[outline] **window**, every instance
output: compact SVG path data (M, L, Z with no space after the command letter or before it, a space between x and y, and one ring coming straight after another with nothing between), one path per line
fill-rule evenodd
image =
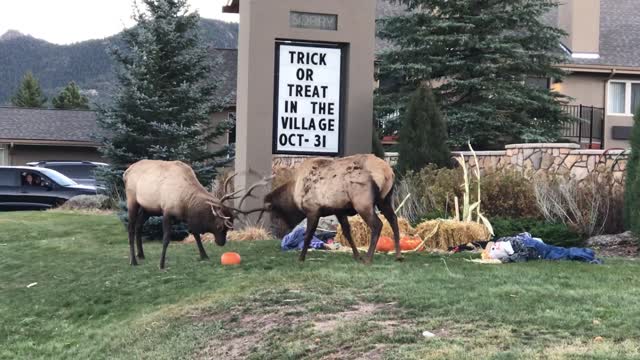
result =
M609 103L609 112L612 113L625 114L625 102L626 94L625 96L626 87L626 83L614 82L610 82Z
M640 83L632 83L631 86L631 106L630 113L634 114L638 111L640 111Z
M631 116L640 108L640 81L609 81L608 102L608 114Z
M19 171L18 171L14 169L0 169L0 186L19 186Z

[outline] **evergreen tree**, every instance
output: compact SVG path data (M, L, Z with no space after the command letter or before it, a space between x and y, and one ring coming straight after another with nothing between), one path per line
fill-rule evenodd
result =
M411 98L399 134L399 157L397 167L400 174L411 170L417 172L430 163L444 168L450 164L450 153L447 143L447 132L446 125L436 103L431 89L421 85Z
M205 186L211 183L216 174L216 168L229 161L226 148L213 152L206 146L226 132L228 127L226 123L213 127L210 121L210 113L220 110L221 100L214 94L222 75L211 72L212 60L199 36L198 26L199 14L188 12L187 0L143 0L146 11L136 10L134 16L138 24L123 33L123 47L111 49L117 66L118 90L110 106L100 109L99 122L109 135L103 142L102 152L110 161L113 167L101 176L112 186L121 187L121 173L131 164L142 159L179 160L190 164L200 180Z
M89 109L88 98L80 93L80 88L76 85L74 81L71 81L57 96L52 99L52 105L57 109Z
M372 132L372 154L373 154L377 157L383 159L385 159L385 151L381 141L380 138L378 130L374 128Z
M561 109L562 95L526 81L532 79L560 79L564 72L553 65L563 62L564 56L559 49L562 30L544 24L543 15L559 6L555 0L389 0L405 4L409 11L404 15L385 18L380 21L379 36L394 45L381 54L380 78L381 86L376 103L381 116L402 106L402 99L426 80L434 85L434 93L446 116L452 143L460 147L469 141L478 149L498 148L507 143L518 142L551 141L557 138L564 122L569 118Z
M17 107L34 108L39 108L43 107L47 100L43 95L38 81L31 72L27 72L23 78L21 85L11 100L12 105Z
M640 235L640 107L635 113L631 139L631 153L627 162L626 171L626 177L624 203L624 218L626 228L633 231L636 235Z

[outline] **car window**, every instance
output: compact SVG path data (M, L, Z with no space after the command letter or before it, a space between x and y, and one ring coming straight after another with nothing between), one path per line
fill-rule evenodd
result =
M82 165L46 165L47 168L55 170L71 178L86 179L94 178L93 172L96 166L90 165Z
M15 169L0 169L0 186L19 186L19 171Z
M78 185L77 184L77 183L68 177L63 174L48 168L41 168L40 171L46 176L52 180L59 185L64 186Z

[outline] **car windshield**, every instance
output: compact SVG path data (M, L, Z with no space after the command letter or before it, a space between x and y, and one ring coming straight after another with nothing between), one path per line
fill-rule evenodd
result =
M42 169L39 169L42 173L48 177L59 185L64 186L68 186L77 185L77 183L66 176L54 170L44 168L40 168Z

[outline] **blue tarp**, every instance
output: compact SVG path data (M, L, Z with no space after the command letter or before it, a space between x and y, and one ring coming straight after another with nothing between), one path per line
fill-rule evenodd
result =
M306 230L306 227L302 226L298 226L292 230L289 234L285 235L282 240L281 245L282 250L287 250L302 249L304 244L304 238ZM324 248L324 243L314 235L312 238L310 247L314 249L320 249Z

